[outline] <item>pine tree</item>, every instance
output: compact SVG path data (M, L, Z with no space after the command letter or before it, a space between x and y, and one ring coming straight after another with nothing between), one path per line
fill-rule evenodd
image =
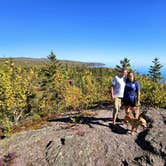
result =
M58 68L60 64L56 57L56 55L51 51L50 55L48 57L49 62L50 62L49 66L49 70L51 75L55 74L58 69Z
M54 63L58 61L57 60L56 56L53 52L52 50L51 52L48 56L47 58L48 58L50 62Z
M160 71L163 66L163 65L160 64L159 60L160 59L156 57L152 62L153 62L153 66L150 66L149 75L152 80L156 82L158 82L162 80L162 76Z
M125 68L129 70L130 70L131 66L130 64L130 60L129 59L125 57L123 60L120 60L120 65L116 65L115 70L116 71L120 72L121 70L121 69Z

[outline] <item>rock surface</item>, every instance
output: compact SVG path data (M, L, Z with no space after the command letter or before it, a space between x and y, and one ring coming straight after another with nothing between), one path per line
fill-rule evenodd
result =
M47 125L40 129L36 130L17 133L8 138L0 140L0 166L2 166L6 164L16 166L89 166L162 166L166 165L166 131L165 127L166 115L166 110L159 110L149 109L143 116L147 121L149 127L143 131L143 127L139 127L138 132L133 135L128 134L128 127L120 122L115 126L112 125L112 108L108 107L107 109L95 110L96 115L92 117L76 117L75 119L77 123L75 125L71 125L71 120L68 116L50 120ZM124 117L124 111L120 111L119 115L120 120Z

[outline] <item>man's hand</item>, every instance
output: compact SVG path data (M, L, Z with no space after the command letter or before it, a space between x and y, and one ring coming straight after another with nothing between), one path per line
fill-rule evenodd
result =
M114 91L112 86L111 88L111 97L113 101L115 100Z
M115 96L112 94L111 93L111 97L113 101L115 100Z

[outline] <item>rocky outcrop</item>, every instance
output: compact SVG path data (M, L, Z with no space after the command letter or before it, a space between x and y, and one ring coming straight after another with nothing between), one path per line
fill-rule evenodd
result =
M166 135L165 122L166 114L165 110L160 110L148 109L143 116L147 121L149 127L145 130L141 127L139 127L138 132L133 135L128 134L128 127L119 121L116 126L112 126L112 108L109 108L101 110L95 110L96 115L92 117L73 117L77 123L70 123L73 122L69 116L65 116L50 120L47 125L37 130L23 132L14 134L10 138L1 140L0 143L0 166L4 164L19 166L27 166L31 165L36 166L71 166L123 166L163 166L166 164ZM124 111L122 110L119 115L120 120L124 117ZM9 160L6 160L7 156Z
M161 163L155 164L160 165L166 165L166 135L165 122L166 113L164 109L157 110L153 109L152 109L145 112L144 117L149 123L149 127L145 130L138 134L136 141L136 143L147 153L145 154L149 154L150 157L146 156L148 155L140 156L142 157L142 161L144 164L145 166L145 163L149 163L151 165L155 165L154 163L157 158L161 158L163 160L163 164Z
M153 109L146 112L145 117L150 122L149 127L148 129L142 132L138 135L137 140L136 140L138 144L142 147L142 149L150 152L156 155L157 156L163 158L166 162L166 134L165 123L166 113L164 109L156 110Z

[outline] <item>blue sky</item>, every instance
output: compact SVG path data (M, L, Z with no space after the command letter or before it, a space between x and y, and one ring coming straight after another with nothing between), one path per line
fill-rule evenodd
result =
M147 66L152 65L152 60L156 57L160 58L160 61L165 67L166 63L166 0L0 0L0 57L35 57L33 58L47 57L51 50L54 51L58 59L75 60L89 62L102 62L108 64L111 66L118 64L125 57L129 58L133 66Z

